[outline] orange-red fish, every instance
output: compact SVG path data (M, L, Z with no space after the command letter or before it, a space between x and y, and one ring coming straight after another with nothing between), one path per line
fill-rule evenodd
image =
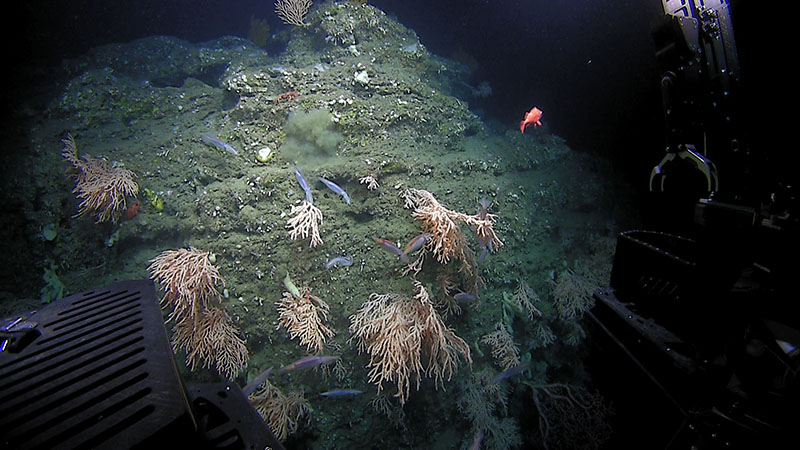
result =
M125 220L130 220L137 216L140 212L140 201L136 200L129 206L128 207L124 216Z
M533 125L535 129L535 127L542 125L541 120L543 113L541 110L534 106L530 111L525 114L524 119L520 124L520 129L523 134L527 126Z

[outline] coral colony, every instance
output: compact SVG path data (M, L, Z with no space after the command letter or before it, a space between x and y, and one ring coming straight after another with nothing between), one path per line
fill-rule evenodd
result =
M75 179L75 187L72 191L80 201L78 216L94 216L97 223L104 222L117 222L125 213L127 209L127 199L138 195L139 187L135 180L135 173L123 167L109 167L105 160L86 155L79 159L76 142L70 133L62 140L64 147L61 155L71 166L66 172Z
M219 373L231 378L247 363L248 355L244 340L239 337L240 332L227 316L215 285L224 284L224 280L216 268L209 260L210 253L191 248L165 251L152 260L149 269L152 278L160 284L165 292L162 303L173 308L168 320L173 322L173 347L177 350L186 350L188 365L193 369L200 365L204 367L214 367Z

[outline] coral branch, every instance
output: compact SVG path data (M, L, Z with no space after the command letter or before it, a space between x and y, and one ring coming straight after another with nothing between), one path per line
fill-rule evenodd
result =
M380 186L378 181L374 174L371 173L359 179L359 184L365 184L368 190L374 190L379 188Z
M285 394L267 380L264 387L250 395L249 399L255 408L264 419L271 430L280 441L285 441L289 435L297 431L301 419L311 411L311 406L304 396L303 392L292 392Z
M539 417L539 431L543 448L548 449L563 448L567 449L582 448L601 448L603 443L611 436L610 417L614 412L599 393L593 393L582 387L568 384L555 383L543 385L529 385L532 389L532 398Z
M315 246L323 243L319 233L319 228L323 221L323 217L322 213L318 208L308 201L304 200L300 205L292 207L290 214L293 216L286 222L289 229L289 237L293 240L310 238L310 242L309 246L313 248Z
M76 145L72 136L68 133L63 142L62 156L71 166L66 173L75 178L76 184L73 192L80 201L78 206L79 210L76 216L84 216L95 215L95 223L108 222L116 223L127 208L126 203L128 197L134 197L138 194L139 188L133 172L123 167L109 167L105 159L98 159L88 155L79 158Z
M492 346L492 354L496 361L504 370L516 366L520 364L519 350L519 346L513 341L513 337L502 324L498 324L495 331L481 337L481 342Z
M313 295L308 287L301 287L300 292L300 297L296 297L289 292L284 292L281 300L276 303L280 321L278 327L286 328L291 339L298 338L301 345L306 347L310 353L317 354L321 352L326 341L335 335L335 330L324 325L323 320L327 320L329 307L324 301Z
M403 194L406 208L414 209L412 214L414 218L422 222L421 230L431 234L430 244L434 255L439 263L446 264L453 258L460 260L467 271L472 272L474 263L461 230L458 222L462 222L473 228L483 247L492 252L496 251L503 244L497 236L494 230L494 224L498 217L493 214L485 213L474 215L468 215L450 210L441 205L430 192L418 189L408 189Z
M187 354L186 362L193 371L199 363L204 367L214 366L219 373L231 378L247 363L248 353L243 339L238 336L239 330L228 318L220 302L216 284L225 282L218 271L209 260L209 253L190 248L164 251L152 260L148 270L153 280L160 283L165 292L161 305L169 305L173 308L168 320L174 321L173 348L177 351L183 348Z
M554 282L553 292L554 304L560 318L567 320L575 320L580 319L583 315L584 311L591 309L594 305L593 293L599 286L594 283L589 279L578 274L571 270L567 269L559 273L557 278Z
M423 369L428 376L433 376L437 386L442 385L445 379L449 380L456 369L461 355L471 367L472 362L468 344L444 324L432 305L427 292L420 282L414 282L419 293L412 299L395 294L373 294L351 318L350 331L358 342L359 351L370 354L368 380L377 385L380 393L384 380L397 385L397 396L401 405L407 401L413 377L418 390ZM427 354L427 370L422 364L421 355L423 351Z
M286 24L302 27L309 26L305 22L305 18L313 3L311 0L277 0L275 4L275 10L280 19Z

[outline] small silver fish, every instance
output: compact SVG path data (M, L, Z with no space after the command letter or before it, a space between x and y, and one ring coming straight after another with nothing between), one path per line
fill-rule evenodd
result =
M293 370L299 370L308 369L319 365L328 364L335 361L340 357L337 356L309 356L290 363L290 364L279 369L280 373Z
M413 238L408 244L404 251L407 255L419 249L432 237L432 233L422 233Z
M373 237L373 241L374 240L381 245L383 249L391 253L396 255L405 263L409 263L409 258L407 254L402 250L397 247L397 245L390 241L381 238Z
M342 196L346 203L348 205L352 204L350 198L346 192L339 186L335 183L322 177L317 178L330 189L336 193Z
M498 383L503 380L510 378L522 372L527 369L530 365L530 361L526 361L517 365L510 367L498 375L492 380L490 384L494 384Z
M454 295L453 294L453 298L458 301L472 301L476 299L477 298L473 295L465 292L460 292Z
M353 262L353 257L348 257L340 256L330 259L325 265L325 267L328 271L332 267L336 265L346 266L351 266Z
M274 367L270 367L258 375L249 383L242 389L243 393L248 396L266 382L270 374Z
M306 200L308 203L313 204L313 196L310 187L307 182L303 175L301 170L297 167L293 165L292 169L296 177L298 182L304 191Z
M226 150L234 155L238 155L238 152L230 145L219 138L211 134L203 134L201 137L204 143L215 146L215 147Z
M318 395L325 397L336 397L351 396L363 394L363 391L352 389L341 389L337 390L333 390L321 393Z

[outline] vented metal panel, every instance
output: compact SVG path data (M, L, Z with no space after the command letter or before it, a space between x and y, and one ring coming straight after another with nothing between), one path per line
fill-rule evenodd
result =
M174 363L153 283L148 280L117 282L105 289L76 294L55 302L33 313L0 321L0 329L17 320L17 325L6 331L17 329L23 324L34 327L41 334L21 350L0 352L0 447L20 449L130 448L171 427L190 431L193 427L184 391Z

